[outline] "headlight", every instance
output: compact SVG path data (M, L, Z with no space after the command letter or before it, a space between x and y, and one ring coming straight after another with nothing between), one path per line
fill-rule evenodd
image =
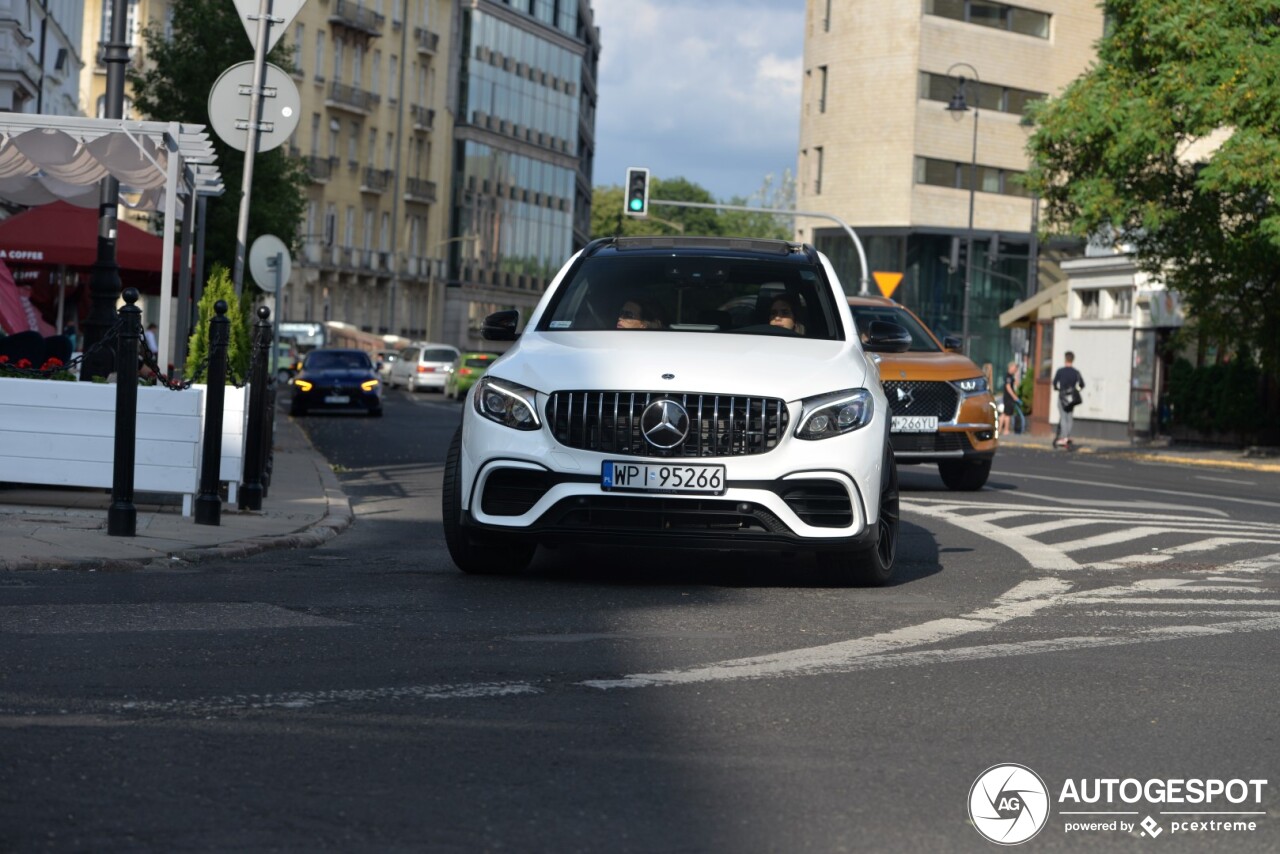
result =
M473 398L475 411L482 416L505 426L521 430L536 430L541 427L536 408L536 391L511 382L484 377L478 383Z
M802 401L802 414L794 435L800 439L813 440L829 438L851 432L869 424L874 413L874 405L871 393L865 389L852 389L808 398Z
M368 392L372 391L379 385L379 381L375 379L370 379L362 382L361 387L363 391Z
M968 397L986 394L989 390L987 381L984 375L973 378L965 379L951 382L955 387L959 389L963 396Z
M294 383L298 390L305 392L309 392L312 388L312 383L305 380L295 378Z

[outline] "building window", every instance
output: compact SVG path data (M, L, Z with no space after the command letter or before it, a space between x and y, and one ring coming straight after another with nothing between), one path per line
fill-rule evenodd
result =
M1031 102L1048 97L1043 93L988 83L977 84L969 79L965 85L967 98L975 101L980 110L1004 112L1022 116ZM948 75L920 72L920 98L948 104L956 91L956 79Z
M987 0L925 0L925 13L937 16L1044 39L1049 37L1050 14Z
M819 74L819 113L826 113L827 92L828 82L828 66L821 66L818 68Z
M822 191L822 183L824 163L824 148L820 146L814 146L814 195L820 195Z
M832 0L826 0L825 5L825 11L823 21L823 29L825 33L830 31Z
M298 23L295 28L295 36L294 43L297 72L300 75L305 73L304 60L304 48L305 28L304 24Z
M314 75L316 80L320 81L324 81L324 64L326 35L324 30L317 30L315 40L315 58Z
M1094 289L1076 291L1079 302L1078 315L1078 319L1089 320L1095 320L1099 318L1099 290Z
M1111 304L1111 309L1110 316L1114 318L1129 318L1132 313L1133 290L1129 288L1109 289L1109 296Z
M972 163L943 160L932 158L917 157L915 161L915 183L919 184L969 190L970 178L973 167ZM1030 196L1023 184L1024 172L977 164L977 191L1011 196L1026 197Z
M321 133L321 115L313 112L311 120L311 130L310 153L313 157L318 156Z

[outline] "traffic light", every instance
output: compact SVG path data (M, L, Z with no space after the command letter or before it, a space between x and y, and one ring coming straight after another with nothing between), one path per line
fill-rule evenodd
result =
M624 212L630 216L642 217L647 216L649 197L648 189L650 170L646 168L628 167L625 187Z

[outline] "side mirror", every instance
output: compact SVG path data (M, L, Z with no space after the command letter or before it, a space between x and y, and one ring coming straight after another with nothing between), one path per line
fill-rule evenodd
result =
M952 352L963 352L963 340L958 336L945 336L942 343L945 350Z
M871 352L899 353L907 351L911 345L912 341L910 332L899 324L883 321L872 321L869 326L864 349Z
M494 341L514 341L518 336L519 310L505 310L491 314L485 318L482 325L481 334L484 339Z

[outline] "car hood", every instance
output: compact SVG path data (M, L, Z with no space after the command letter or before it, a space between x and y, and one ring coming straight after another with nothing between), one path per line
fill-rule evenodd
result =
M907 352L903 353L881 353L880 376L884 382L907 380L926 381L940 381L966 379L981 376L982 372L971 359L961 354L945 352L934 352L926 353Z
M545 393L563 390L635 390L765 396L796 400L812 395L862 386L867 382L868 368L860 350L848 342L811 340L767 336L649 331L597 331L589 332L557 332L552 335L526 334L511 351L489 368L490 377L507 379Z

